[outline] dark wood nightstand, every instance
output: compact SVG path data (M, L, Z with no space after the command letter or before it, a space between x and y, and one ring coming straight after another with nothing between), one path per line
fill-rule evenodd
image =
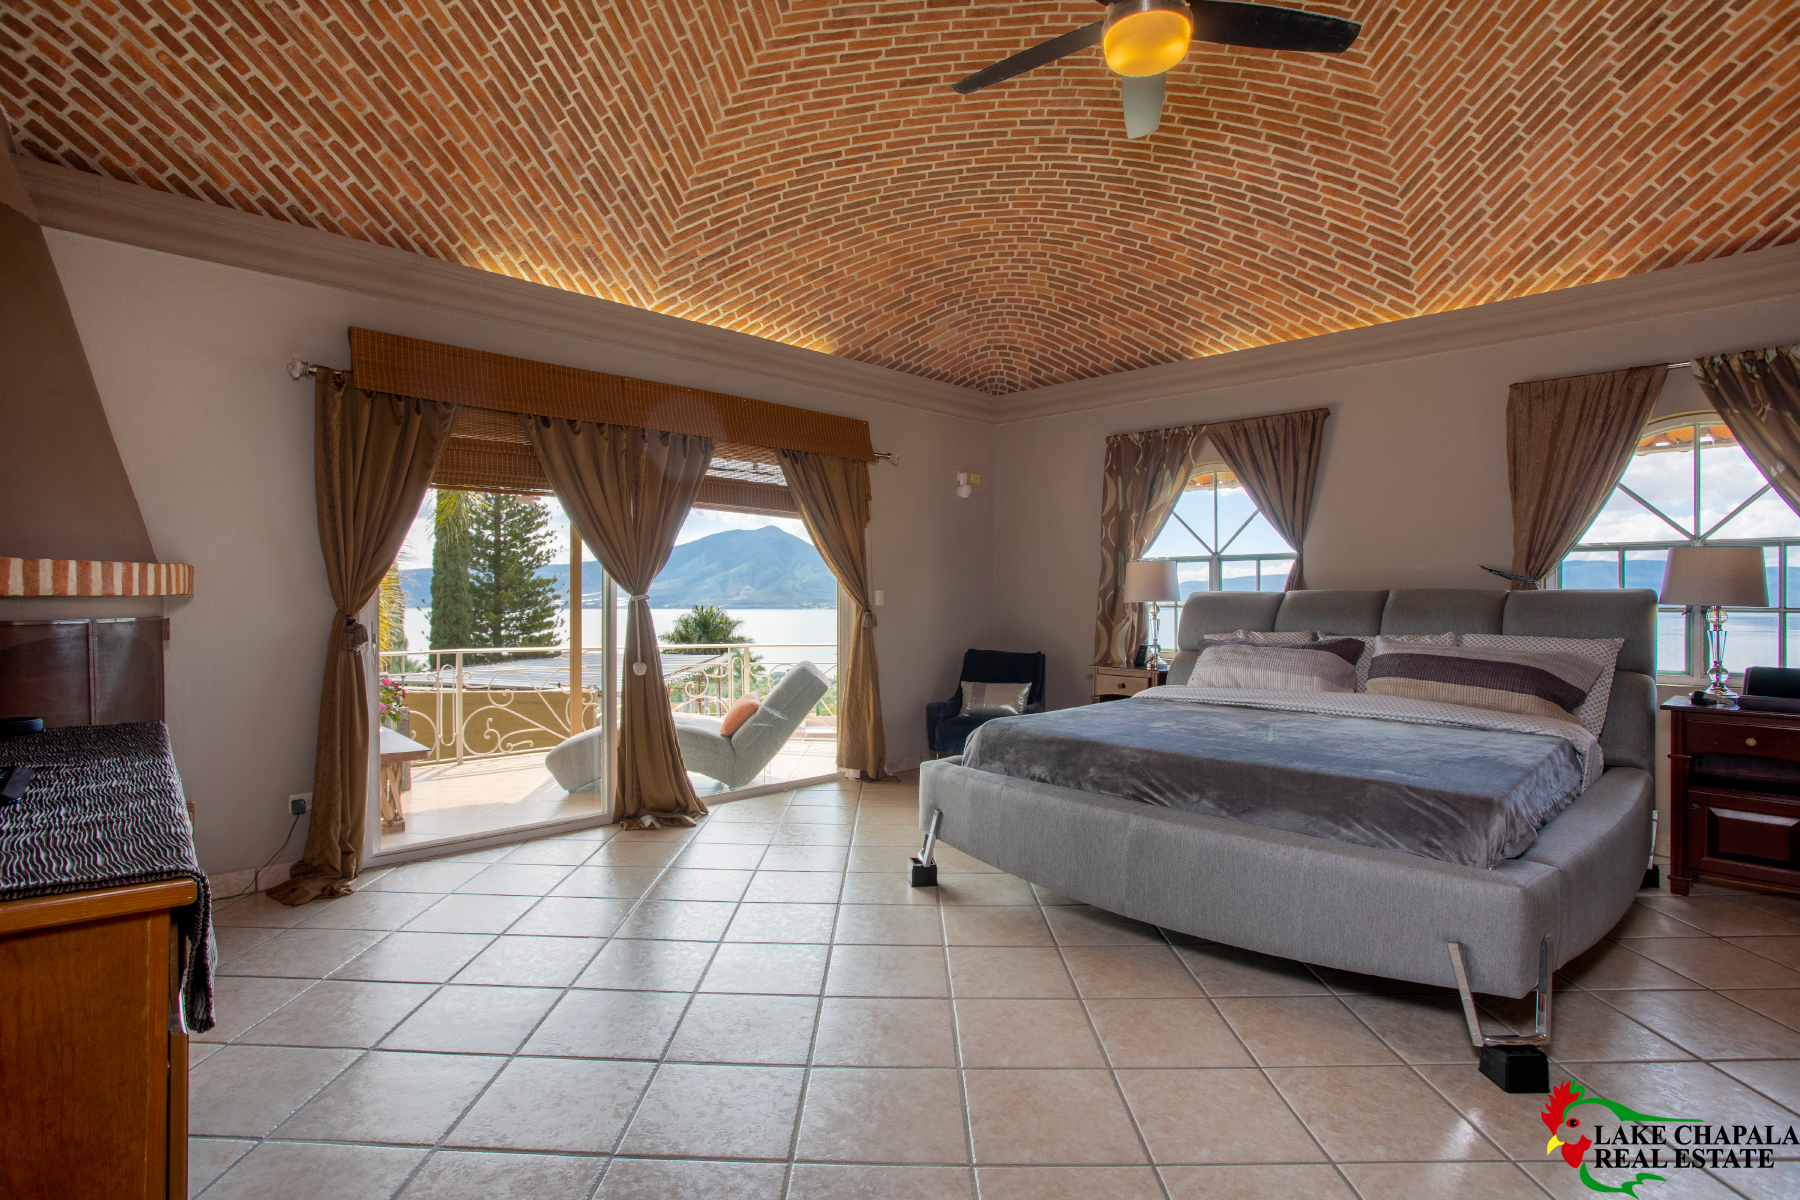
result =
M1699 873L1800 889L1800 714L1696 706L1685 695L1662 704L1671 714L1671 893L1684 896Z
M1096 702L1127 698L1145 689L1166 683L1168 671L1137 668L1109 667L1095 667L1090 702Z

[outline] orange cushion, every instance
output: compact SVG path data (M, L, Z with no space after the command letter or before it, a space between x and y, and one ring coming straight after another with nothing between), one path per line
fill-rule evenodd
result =
M756 693L750 693L735 703L727 712L723 718L720 730L720 735L730 738L760 708L760 698Z

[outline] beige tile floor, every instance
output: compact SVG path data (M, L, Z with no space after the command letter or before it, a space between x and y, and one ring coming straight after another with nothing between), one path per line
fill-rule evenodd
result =
M1477 1074L1452 995L1207 945L1076 904L946 849L938 888L909 889L900 864L916 841L916 783L821 786L723 804L697 828L623 833L614 827L407 865L365 877L355 895L292 910L252 896L219 909L218 1027L193 1047L191 1193L240 1198L833 1198L1443 1198L1588 1197L1571 1170L1545 1155L1540 1097L1505 1096ZM1555 1071L1638 1108L1784 1126L1800 1121L1800 899L1710 889L1687 899L1646 891L1610 938L1563 970L1556 1016ZM1792 1146L1772 1171L1686 1171L1639 1190L1639 1198L1800 1197L1800 1160ZM1529 1020L1524 1003L1487 1002L1493 1029Z

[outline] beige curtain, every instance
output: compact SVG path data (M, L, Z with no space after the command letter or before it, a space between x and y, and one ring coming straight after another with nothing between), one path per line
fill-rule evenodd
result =
M816 547L855 606L851 616L852 640L846 669L840 672L838 766L860 771L864 778L879 779L884 775L885 745L875 641L876 618L872 612L866 534L869 519L870 487L866 461L785 449L778 451L789 491Z
M691 825L708 811L692 790L678 747L647 592L665 564L707 470L714 442L710 437L548 417L520 417L553 488L582 537L611 576L630 596L624 644L619 744L614 783L615 814L619 820L651 828L664 823Z
M1796 512L1800 514L1800 347L1788 346L1744 353L1695 358L1692 369L1713 406L1771 486Z
M1108 437L1103 481L1101 565L1095 635L1095 666L1127 666L1140 640L1141 605L1126 605L1122 599L1126 564L1139 558L1162 529L1192 473L1198 451L1208 427L1192 426Z
M1303 544L1309 522L1322 441L1322 431L1329 410L1317 409L1216 424L1207 428L1208 436L1230 470L1245 487L1259 512L1296 551L1284 590L1304 589Z
M359 871L366 817L371 720L364 650L370 633L355 617L374 596L417 515L434 466L448 440L456 412L454 405L359 390L347 374L321 372L315 382L315 473L318 525L329 588L336 607L328 640L320 706L312 810L303 858L292 867L289 879L269 890L269 897L294 906L324 895L344 895Z

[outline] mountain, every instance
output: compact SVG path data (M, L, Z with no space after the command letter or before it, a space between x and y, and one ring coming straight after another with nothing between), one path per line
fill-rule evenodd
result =
M650 590L651 604L656 608L687 608L704 602L730 608L798 609L835 607L837 583L812 544L773 526L749 530L728 530L676 546ZM430 607L431 568L415 568L400 572L408 607ZM601 600L600 571L592 564L583 573L584 607L598 606ZM567 596L569 566L565 561L540 569L538 576L557 580L559 595Z

